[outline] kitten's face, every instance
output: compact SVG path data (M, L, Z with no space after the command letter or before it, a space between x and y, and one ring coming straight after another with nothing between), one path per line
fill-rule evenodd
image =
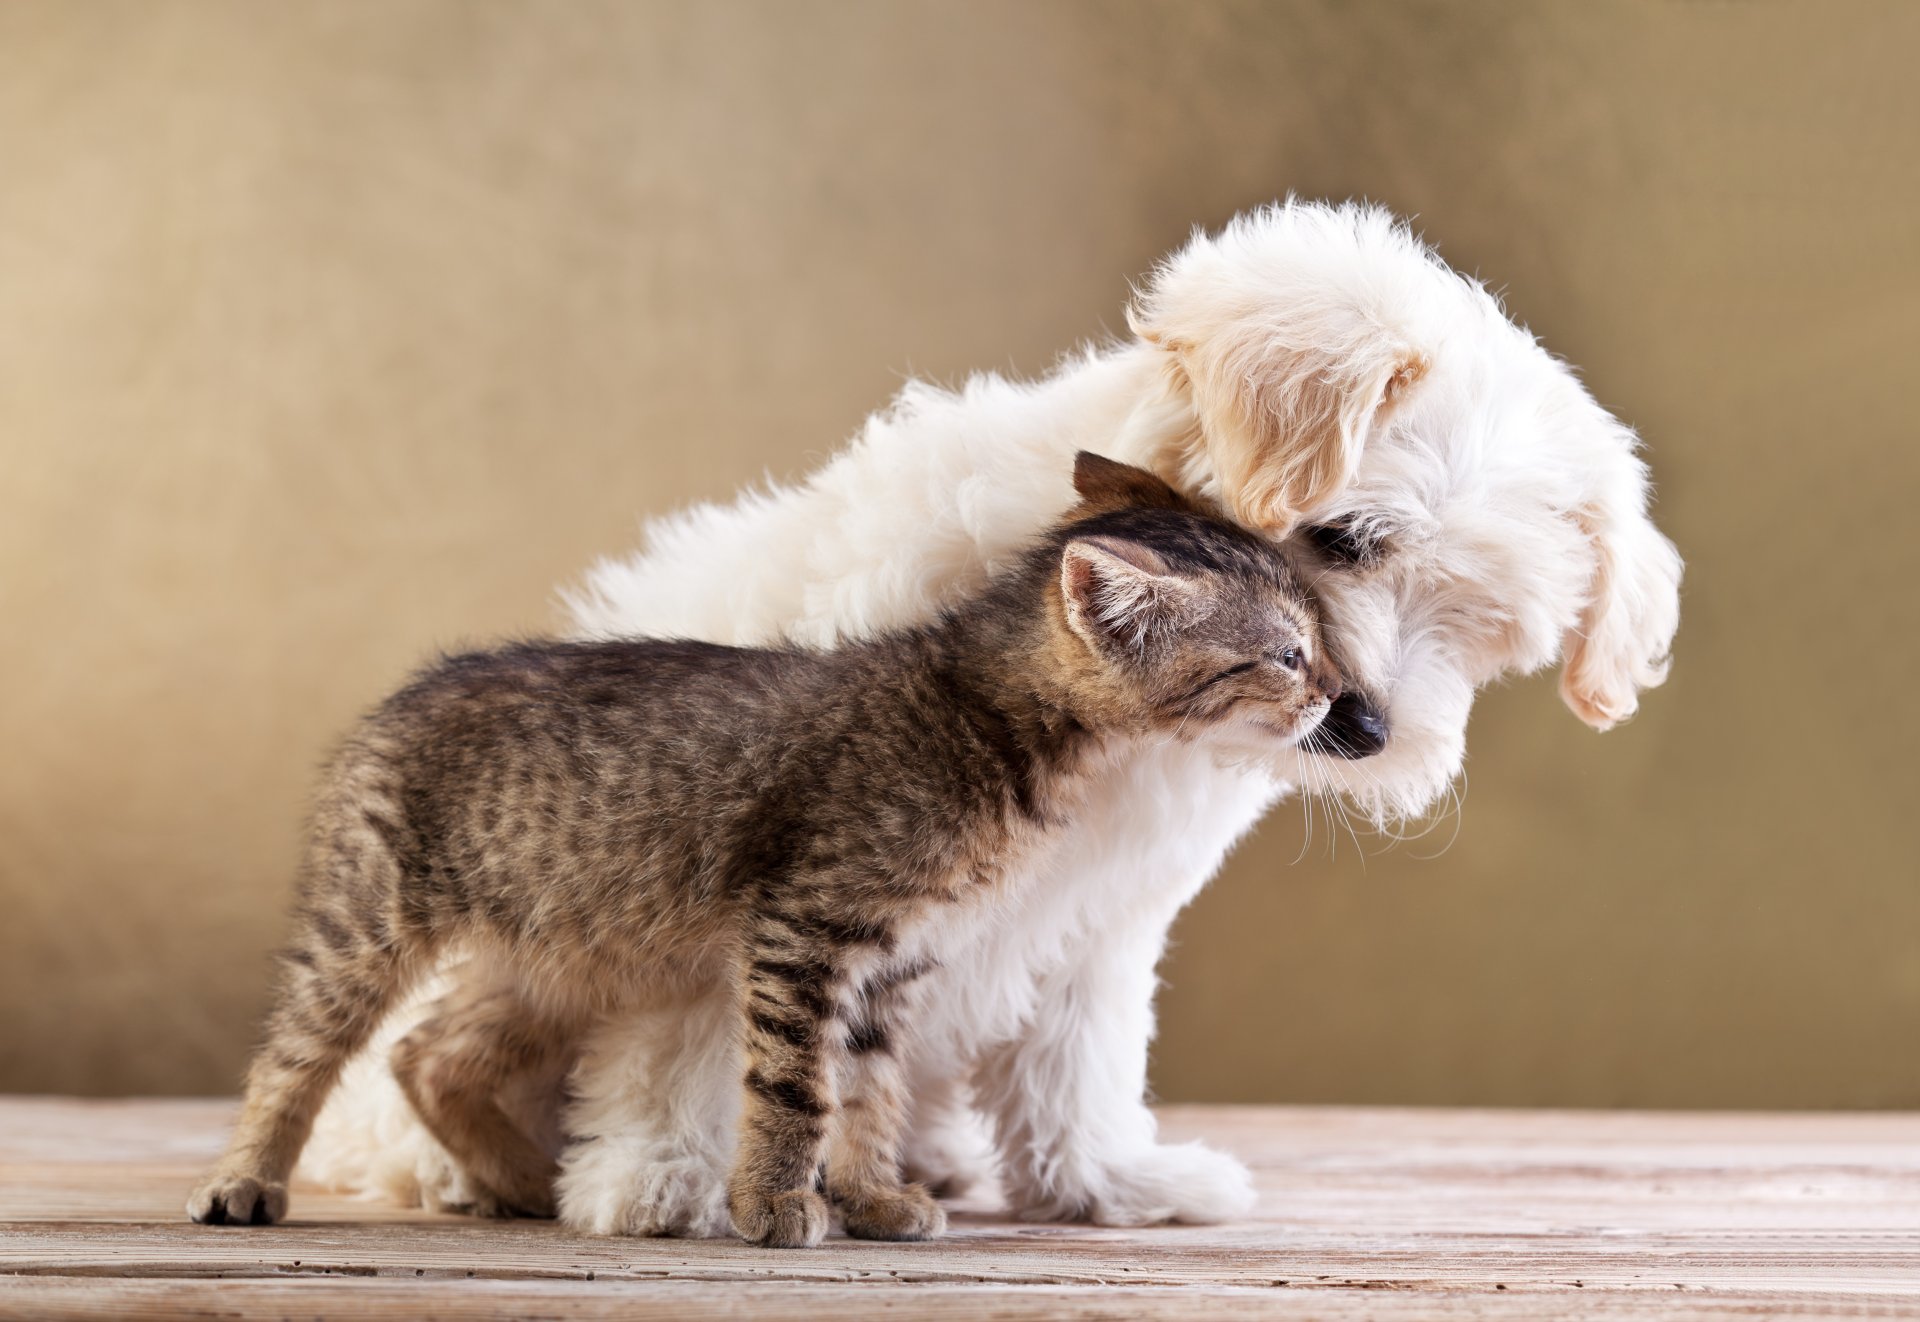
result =
M1191 512L1166 509L1116 510L1077 524L1061 552L1061 590L1068 626L1087 650L1083 688L1098 693L1100 710L1118 725L1185 738L1212 738L1254 751L1291 746L1316 729L1341 691L1341 682L1324 649L1313 602L1278 551L1232 525Z

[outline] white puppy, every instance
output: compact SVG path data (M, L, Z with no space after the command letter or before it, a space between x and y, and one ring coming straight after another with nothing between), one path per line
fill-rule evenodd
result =
M921 618L973 587L1069 505L1071 457L1081 447L1156 469L1255 527L1298 538L1311 561L1348 692L1315 746L1274 767L1227 766L1188 746L1154 749L1115 769L1091 811L1056 841L1008 922L958 938L927 990L914 1063L917 1108L906 1162L917 1175L952 1188L996 1169L1015 1212L1116 1224L1230 1218L1251 1206L1251 1181L1238 1161L1199 1145L1163 1146L1143 1098L1157 964L1172 920L1269 806L1292 790L1341 794L1376 822L1426 811L1460 770L1469 708L1481 684L1563 659L1562 695L1579 718L1602 730L1634 713L1639 689L1660 682L1676 621L1680 559L1647 518L1648 482L1632 436L1478 286L1456 274L1381 210L1288 203L1241 217L1219 235L1198 237L1157 271L1130 315L1136 339L1074 358L1036 384L979 375L955 393L915 383L807 482L693 510L654 526L643 553L598 565L570 601L582 634L654 634L756 644L784 635L815 642ZM581 1229L618 1233L725 1234L723 1188L740 1075L722 993L693 987L684 1003L605 1028L580 1054L560 1186L561 1217ZM408 1112L378 1053L358 1065L323 1118L307 1159L310 1174L433 1204L469 1201L460 1176ZM552 1129L561 1099L550 1081L523 1100L528 1123Z

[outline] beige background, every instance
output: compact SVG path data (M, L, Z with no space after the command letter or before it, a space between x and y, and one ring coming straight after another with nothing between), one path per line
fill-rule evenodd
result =
M1413 213L1453 263L1482 275L1651 442L1665 524L1691 561L1676 677L1626 730L1596 738L1561 710L1546 676L1486 696L1476 714L1465 816L1400 847L1303 837L1300 810L1282 810L1178 927L1155 1077L1168 1098L1771 1106L1920 1106L1920 866L1915 865L1916 609L1914 326L1920 315L1918 9L1840 5L504 4L7 3L0 24L0 1089L225 1091L259 1013L309 769L329 736L434 646L550 624L552 586L632 539L636 518L816 463L911 371L949 381L976 367L1041 371L1061 349L1118 327L1128 281L1188 230L1280 193L1371 196Z

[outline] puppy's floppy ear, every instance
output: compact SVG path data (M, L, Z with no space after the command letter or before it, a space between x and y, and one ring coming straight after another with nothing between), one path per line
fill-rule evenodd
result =
M1088 536L1071 539L1062 550L1061 583L1068 623L1075 632L1096 649L1138 647L1158 629L1178 623L1190 613L1198 596L1197 584L1171 570L1158 554L1139 542L1108 536Z
M1434 351L1414 325L1425 316L1417 289L1398 289L1368 254L1403 249L1425 256L1417 241L1379 210L1288 204L1241 217L1216 237L1201 236L1161 267L1128 315L1134 333L1167 353L1173 382L1188 393L1223 502L1238 521L1269 532L1284 533L1352 480L1368 441L1386 416L1429 371Z
M1076 454L1073 476L1073 485L1083 504L1097 510L1140 508L1188 508L1189 504L1178 492L1158 476L1146 470L1084 450Z
M1670 646L1678 624L1678 591L1683 565L1675 547L1653 524L1648 514L1648 477L1645 465L1632 453L1636 440L1629 430L1607 417L1602 425L1611 432L1616 455L1598 466L1596 486L1576 516L1594 555L1589 595L1576 626L1564 637L1561 696L1571 710L1594 729L1604 731L1635 714L1640 689L1659 685L1668 674Z

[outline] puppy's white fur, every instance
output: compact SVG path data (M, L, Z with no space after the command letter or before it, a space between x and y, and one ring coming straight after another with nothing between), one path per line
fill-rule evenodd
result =
M1158 469L1274 534L1337 518L1379 534L1378 564L1318 575L1330 638L1348 683L1384 708L1392 731L1385 753L1357 762L1292 751L1266 765L1230 765L1196 747L1159 747L1116 764L1089 811L1038 860L1011 908L986 927L953 931L919 1019L910 1166L953 1188L996 1169L1017 1212L1118 1224L1232 1218L1252 1205L1251 1180L1237 1160L1199 1145L1161 1145L1143 1098L1156 969L1170 924L1245 831L1290 789L1339 794L1376 822L1426 811L1458 774L1472 696L1488 680L1565 659L1562 692L1577 716L1602 730L1633 713L1640 688L1660 682L1677 618L1678 555L1647 519L1648 480L1631 435L1489 297L1377 209L1291 203L1260 210L1192 243L1158 269L1131 313L1135 340L1077 356L1035 384L979 375L954 392L914 382L813 478L655 523L643 553L597 565L569 602L583 635L674 634L744 644L787 636L817 643L918 619L971 590L1071 503L1071 456L1082 447ZM718 988L705 1000L605 1028L576 1069L560 1200L562 1218L581 1229L618 1233L725 1233L722 1191L740 1075ZM458 1203L458 1177L372 1060L337 1092L309 1150L308 1169L339 1183Z

